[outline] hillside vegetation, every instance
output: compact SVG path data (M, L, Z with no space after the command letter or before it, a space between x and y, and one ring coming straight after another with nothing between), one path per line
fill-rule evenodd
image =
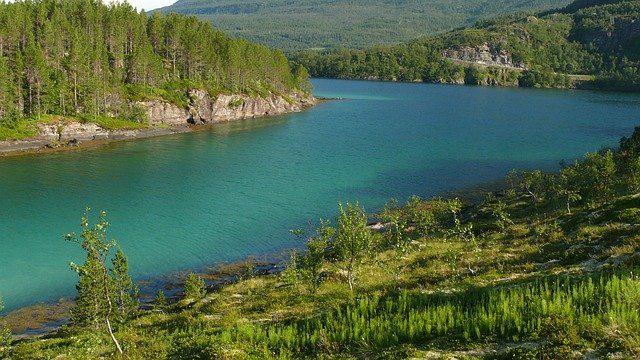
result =
M591 0L574 2L561 11L538 13L519 13L482 21L472 27L462 29L396 46L377 46L362 50L344 49L324 52L306 51L295 56L295 60L308 68L312 76L357 79L370 79L487 85L551 87L569 87L580 86L587 80L590 87L638 91L640 87L640 21L640 0Z
M29 135L29 125L24 123L24 119L38 120L44 115L100 117L105 116L144 123L144 113L132 103L145 99L160 98L180 106L187 106L189 89L205 89L212 95L225 92L265 95L270 92L286 93L298 88L306 88L306 73L293 74L283 53L245 40L232 38L193 17L174 14L167 15L139 13L124 1L105 5L102 1L82 0L27 0L11 3L0 2L0 140L21 138Z
M477 0L436 0L366 1L362 0L314 1L309 0L295 1L276 0L272 1L232 0L211 1L207 0L179 0L174 5L160 9L164 13L172 12L195 15L234 35L287 51L315 48L337 48L341 47L360 48L377 44L389 44L412 40L420 36L432 34L475 23L476 21L500 14L506 14L525 10L536 11L561 7L568 4L569 0L497 0L493 1Z
M239 266L236 282L207 293L204 280L209 274L191 274L185 279L183 300L169 304L160 290L152 310L142 311L101 301L91 306L100 293L136 305L137 290L126 274L126 257L118 250L107 278L105 259L115 242L103 243L94 257L89 257L81 269L95 269L80 273L78 300L70 325L46 337L13 341L6 328L0 340L0 355L10 359L56 358L61 359L125 358L130 359L273 359L328 358L387 359L421 358L428 359L558 359L591 358L631 359L640 357L640 126L631 137L621 139L619 149L589 153L582 159L563 165L558 174L538 171L509 172L504 191L488 193L482 202L466 206L458 198L423 200L414 196L403 206L392 200L375 217L380 223L367 227L367 215L358 204L339 205L337 221L321 220L318 229L299 229L290 231L308 245L303 253L294 253L280 272L258 276L251 261ZM95 226L82 219L83 248L88 252L107 238L105 214ZM112 339L118 340L124 354L118 355ZM79 242L74 233L65 237Z

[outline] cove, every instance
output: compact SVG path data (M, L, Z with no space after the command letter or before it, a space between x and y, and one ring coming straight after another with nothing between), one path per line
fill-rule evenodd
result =
M502 178L510 168L555 170L562 159L570 160L605 146L616 146L620 136L630 135L634 127L640 125L640 96L632 94L347 81L317 79L313 81L316 95L344 99L326 102L304 113L221 124L204 131L109 144L99 148L38 156L0 158L0 293L6 302L5 312L22 306L73 296L77 276L68 268L68 261L82 261L79 245L63 241L63 234L80 230L79 221L86 207L93 208L93 222L99 210L106 210L111 224L110 237L115 238L128 256L132 275L139 281L186 269L198 269L220 262L231 261L302 245L287 230L306 226L307 222L336 215L338 202L358 201L370 212L380 209L391 196L403 201L412 194L428 197L443 194L464 187Z

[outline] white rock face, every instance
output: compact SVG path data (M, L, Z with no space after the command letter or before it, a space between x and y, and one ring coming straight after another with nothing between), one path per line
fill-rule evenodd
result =
M487 43L474 47L465 47L458 49L449 49L444 51L442 55L446 58L483 65L517 68L520 69L526 69L526 67L521 64L514 64L510 54L503 50L498 50Z
M188 111L168 102L157 100L141 102L135 104L147 108L147 114L151 125L167 124L170 125L181 125L186 124L189 117Z
M304 97L293 93L289 101L282 96L271 94L266 98L243 95L236 95L220 94L214 99L204 90L195 89L189 92L190 101L186 110L175 105L159 100L137 103L148 108L148 116L151 124L155 125L160 124L176 125L216 123L221 122L301 111L304 108L314 105L317 101L312 97Z
M47 124L37 124L39 134L37 140L62 141L77 140L82 141L108 138L109 132L106 130L93 123L65 122L57 122L59 123Z

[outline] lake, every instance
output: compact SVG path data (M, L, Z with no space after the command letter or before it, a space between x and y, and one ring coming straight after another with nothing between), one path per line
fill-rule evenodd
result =
M301 246L301 241L288 234L290 229L306 227L308 222L336 216L338 202L357 201L369 212L378 211L391 196L403 201L413 194L429 197L502 178L511 168L556 170L561 159L573 159L606 146L616 146L621 136L630 135L634 127L640 125L640 95L632 94L327 80L314 79L315 95L339 98L302 113L216 125L205 131L132 141L111 143L99 148L46 155L0 158L0 292L6 303L6 311L22 306L73 296L77 275L68 268L68 261L82 261L79 245L63 241L64 233L80 231L80 220L86 207L92 207L93 224L100 210L107 210L111 237L116 239L129 259L133 278L143 281L186 269L194 269Z

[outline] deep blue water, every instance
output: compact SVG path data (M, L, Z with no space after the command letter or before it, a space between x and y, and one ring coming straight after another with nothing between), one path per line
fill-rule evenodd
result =
M110 144L96 149L0 159L0 290L8 309L73 295L77 275L67 268L69 260L81 261L79 246L63 241L63 234L80 230L79 221L86 207L107 211L112 226L109 235L117 240L129 258L133 276L140 280L191 268L197 268L301 245L287 230L306 226L308 221L335 216L338 201L359 201L369 212L379 209L391 196L403 200L413 194L428 197L501 178L509 169L556 169L561 159L572 159L605 146L615 146L621 136L628 135L640 122L640 96L631 94L519 89L325 80L314 80L316 95L345 99L328 101L308 111L275 118L258 119L217 125L206 131Z

